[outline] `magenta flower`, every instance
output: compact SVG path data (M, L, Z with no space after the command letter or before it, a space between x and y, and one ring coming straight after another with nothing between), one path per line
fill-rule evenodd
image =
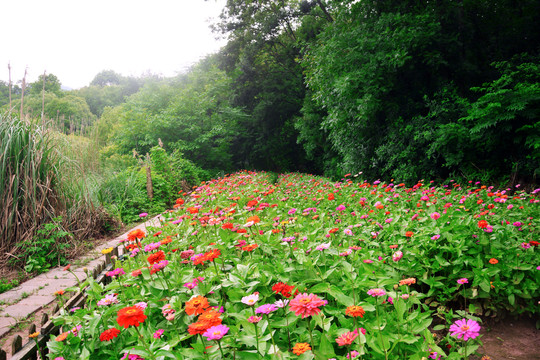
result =
M144 218L148 216L148 213L143 213L139 214L140 219L141 218Z
M337 211L341 211L340 212L345 210L347 208L342 204L340 205L336 208Z
M256 314L269 314L272 312L277 310L279 308L274 304L265 304L263 305L258 307L255 311Z
M525 242L524 241L521 245L522 248L525 249L529 249L531 246L529 243Z
M153 338L157 339L161 338L162 334L163 336L164 330L165 329L159 329L153 334Z
M468 279L466 278L460 278L462 279L458 279L457 282L459 284L464 284L468 283Z
M386 293L384 289L380 288L374 288L367 291L367 294L372 296L375 297L380 297L386 295Z
M228 334L229 328L226 326L221 324L219 325L213 326L206 330L206 332L202 335L204 336L209 340L218 340L222 339L224 335Z
M431 214L430 217L435 220L437 220L441 215L437 212L435 212Z
M451 336L455 336L459 339L466 341L470 338L474 339L478 336L481 328L479 324L475 321L470 319L462 319L457 321L451 325L449 330Z

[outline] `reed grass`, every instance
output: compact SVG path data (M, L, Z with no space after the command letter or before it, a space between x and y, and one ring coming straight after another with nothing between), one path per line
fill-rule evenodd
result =
M85 174L85 166L74 156L75 151L88 157L89 149L74 149L69 141L44 124L36 121L22 120L12 113L7 113L0 116L0 260L4 261L10 258L21 261L18 257L17 246L27 240L32 239L40 226L54 218L62 216L62 228L74 235L71 249L77 249L85 239L102 231L105 222L110 221L97 198L99 186L98 182Z

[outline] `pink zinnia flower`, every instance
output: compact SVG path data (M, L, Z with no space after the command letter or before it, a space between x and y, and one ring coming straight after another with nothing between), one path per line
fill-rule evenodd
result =
M254 294L247 296L243 297L241 300L241 302L247 305L252 306L259 300L259 295L258 293L254 293Z
M248 318L248 322L253 323L257 323L262 320L262 316L257 316L253 315Z
M521 245L522 248L525 249L529 249L531 246L529 243L525 242L524 241Z
M352 332L347 332L336 338L336 342L337 342L339 346L346 346L351 345L358 335L358 333Z
M204 336L209 340L218 340L222 339L224 335L228 334L229 328L226 326L221 324L219 325L213 326L206 330L206 332L202 335Z
M462 319L457 321L451 325L449 330L451 336L455 336L459 339L466 341L470 338L474 339L478 336L481 328L479 324L475 321L470 319Z
M384 289L380 288L375 288L367 291L367 294L372 296L375 297L380 297L386 295L386 293Z
M460 278L462 279L458 279L457 282L459 284L464 284L468 283L468 279L466 278Z
M435 212L430 215L432 219L437 220L441 215L437 212Z
M162 334L163 336L164 330L165 329L159 329L153 334L153 338L157 339L161 338Z
M403 256L403 255L402 251L396 251L392 256L393 261L396 262L400 260Z
M346 357L348 359L355 358L359 356L359 352L355 350L352 350L349 355L348 353Z
M320 310L319 307L327 304L327 301L320 299L317 295L304 293L305 294L298 294L294 299L289 302L290 310L294 312L296 316L300 316L303 318L314 315L319 314Z

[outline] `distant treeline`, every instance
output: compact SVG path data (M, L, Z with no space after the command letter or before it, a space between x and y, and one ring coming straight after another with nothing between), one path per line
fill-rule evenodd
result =
M406 0L360 1L283 1L265 0L254 2L229 0L214 30L228 36L228 43L220 52L206 58L184 75L165 79L154 76L127 78L110 71L101 72L88 87L68 92L62 91L58 79L49 74L46 78L45 115L63 126L64 131L85 128L99 144L104 159L135 153L144 155L161 142L168 153L176 152L206 171L209 176L241 168L287 171L296 170L338 177L346 173L363 172L366 178L394 179L410 183L422 179L446 179L450 177L502 183L535 182L540 170L540 4L537 0L413 1ZM42 112L42 78L31 85L24 112L35 117ZM7 84L0 82L0 105L7 107ZM12 91L19 95L11 106L17 111L20 106L20 87Z

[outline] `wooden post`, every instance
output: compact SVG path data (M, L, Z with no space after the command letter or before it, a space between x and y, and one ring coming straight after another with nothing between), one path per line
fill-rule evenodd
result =
M11 113L12 107L12 90L11 73L11 67L9 62L8 61L8 65L9 81L8 85L9 89L9 110ZM0 360L1 360L1 356L0 355Z
M150 157L148 153L146 155L147 164L146 165L147 185L146 183L147 190L147 194L149 199L152 199L153 197L153 190L151 174Z
M20 119L22 122L24 112L23 109L24 97L24 93L26 85L27 68L26 67L22 83L21 101L20 112Z
M12 354L13 354L17 353L22 347L22 338L20 335L16 335L13 340L12 343L11 347L12 351L11 350Z

